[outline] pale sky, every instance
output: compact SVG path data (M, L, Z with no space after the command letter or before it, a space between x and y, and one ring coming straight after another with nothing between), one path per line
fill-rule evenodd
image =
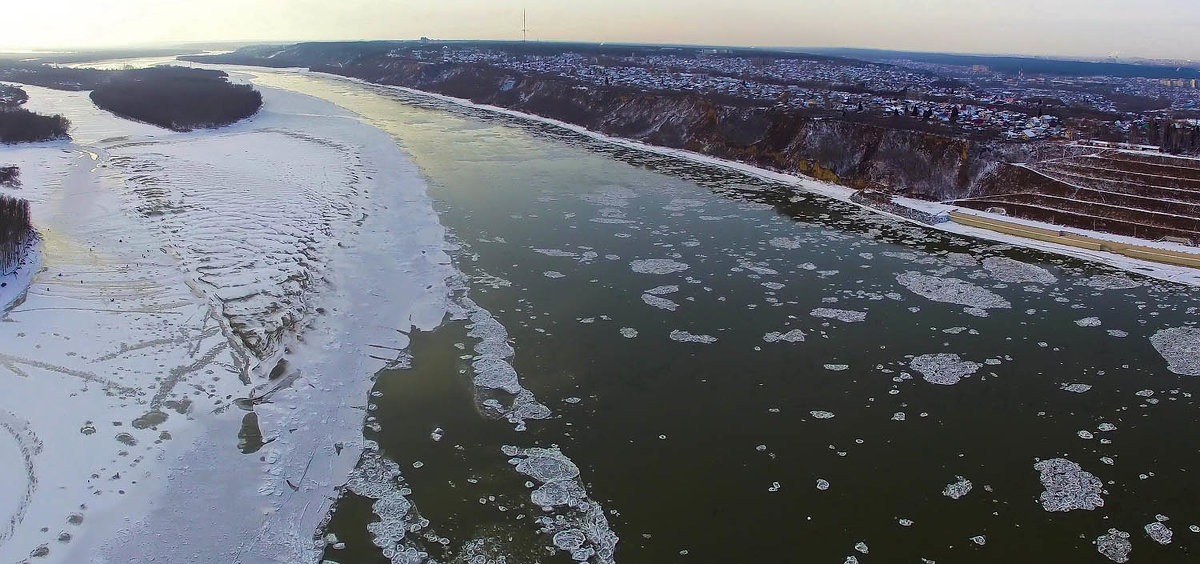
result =
M213 41L275 41L436 38L441 39L520 39L522 9L529 11L530 39L762 46L836 46L975 53L1172 58L1200 60L1200 0L411 0L0 0L4 31L0 38L0 49L107 47Z

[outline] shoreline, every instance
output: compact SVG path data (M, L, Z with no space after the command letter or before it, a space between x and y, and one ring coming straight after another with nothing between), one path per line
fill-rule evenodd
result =
M850 198L857 190L807 177L775 171L740 162L723 159L685 150L658 146L596 132L581 126L541 116L402 86L375 83L362 79L296 67L279 68L233 65L219 66L319 75L368 86L389 89L426 97L464 107L549 125L617 146L722 168L765 180L785 184L795 189L836 200L879 214L922 227L961 236L1007 244L1105 265L1127 272L1194 287L1200 287L1200 269L1170 265L1127 257L1116 253L1097 251L1016 236L953 222L932 225L854 201ZM1154 241L1118 237L1107 233L1065 228L1042 223L1039 227L1067 231L1098 239L1122 243L1134 242L1149 247L1161 246ZM897 204L927 214L931 208L938 211L962 210L961 208L935 202L920 202L925 205L912 205L916 200L899 198ZM981 215L973 210L967 210L970 214Z
M42 263L42 239L35 229L30 236L30 240L25 242L19 264L13 272L0 276L0 283L6 284L0 290L0 317L6 316L10 309L20 304L24 299L36 273L40 270Z
M262 88L270 103L256 117L219 130L177 133L123 120L94 107L83 94L32 88L32 104L55 107L73 120L74 140L24 147L4 154L29 173L23 195L30 200L42 236L39 266L20 271L31 279L26 300L9 310L0 326L3 395L0 399L0 424L10 420L17 446L31 445L27 481L21 468L9 489L33 483L30 498L15 516L12 539L0 540L0 559L13 562L44 551L44 562L241 561L317 561L320 553L313 539L363 447L364 406L378 370L388 363L374 346L403 353L411 330L431 330L444 318L450 262L445 237L419 171L385 132L363 123L337 106L301 93ZM291 364L282 381L242 383L239 344L223 329L228 315L258 316L257 310L229 311L231 307L284 301L297 293L317 311L279 347ZM280 388L269 399L253 406L263 443L248 455L237 445L247 415L233 398L258 398L263 386ZM257 258L214 269L204 258L216 252L238 258L246 248ZM302 267L316 283L306 290L282 286ZM211 525L193 527L196 514L216 516ZM226 182L204 182L214 173Z

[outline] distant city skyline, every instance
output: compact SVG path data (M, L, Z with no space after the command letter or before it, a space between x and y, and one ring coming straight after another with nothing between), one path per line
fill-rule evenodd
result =
M4 7L5 18L13 23L0 38L0 50L105 48L211 42L275 42L428 38L521 40L523 11L528 11L529 40L687 44L771 47L851 47L944 52L1083 57L1108 57L1200 60L1200 41L1194 34L1200 27L1200 2L1189 0L1038 0L814 0L745 0L738 2L707 0L439 0L343 0L335 3L319 0L43 0Z

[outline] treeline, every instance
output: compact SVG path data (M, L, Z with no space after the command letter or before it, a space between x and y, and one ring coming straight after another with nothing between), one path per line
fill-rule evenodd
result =
M36 114L22 108L8 110L0 110L0 144L12 144L16 143L48 141L67 137L70 125L69 121L61 115L47 116Z
M0 166L0 187L16 188L20 186L19 172L19 168L15 166Z
M28 101L28 95L24 90L16 86L4 84L0 84L0 111L17 107Z
M1112 138L1103 140L1125 142L1136 145L1150 145L1157 146L1164 152L1172 154L1200 154L1200 124L1162 120L1150 120L1144 123L1136 123L1129 125L1126 131L1120 132Z
M53 89L73 91L88 90L103 82L113 71L107 71L83 68L59 67L33 63L8 63L0 62L0 80L44 87Z
M30 207L28 201L3 195L0 195L0 274L8 274L14 271L21 261L26 243L33 232L30 215Z
M91 94L92 101L101 108L123 117L178 131L188 131L199 128L211 128L234 123L255 114L262 106L262 96L250 86L230 84L224 72L178 67L156 67L147 69L122 71L94 89Z

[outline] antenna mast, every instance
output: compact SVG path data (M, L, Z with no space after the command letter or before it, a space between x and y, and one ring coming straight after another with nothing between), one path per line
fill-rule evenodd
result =
M527 12L523 9L523 15L522 34L523 36L522 41L527 43L527 32L529 31L527 25Z

